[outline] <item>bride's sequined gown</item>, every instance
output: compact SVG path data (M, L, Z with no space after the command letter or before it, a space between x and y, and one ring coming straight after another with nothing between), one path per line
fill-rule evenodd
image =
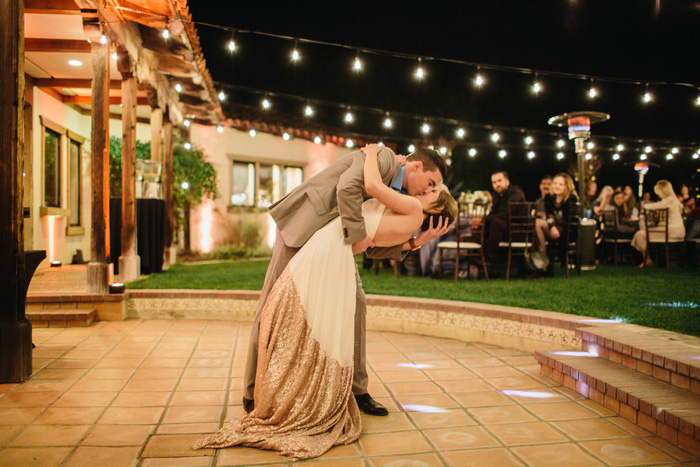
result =
M218 448L242 445L274 450L294 460L320 456L333 446L355 442L361 432L361 416L352 392L356 279L356 267L351 245L344 245L341 218L336 218L313 235L293 258L274 286L262 311L258 364L254 398L255 409L241 419L230 421L216 433L196 442L194 449L209 447ZM372 198L363 204L363 215L368 236L373 237L385 207Z

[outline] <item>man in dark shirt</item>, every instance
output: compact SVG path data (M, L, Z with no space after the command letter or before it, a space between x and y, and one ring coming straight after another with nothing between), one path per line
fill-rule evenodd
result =
M485 244L484 249L487 262L492 262L496 259L500 242L506 240L508 233L508 202L525 202L525 197L523 191L519 186L511 185L508 175L506 171L498 171L493 173L491 178L492 184L494 190L492 207L490 213L484 218L485 226Z
M550 193L550 189L552 182L552 178L549 174L542 177L539 187L541 192L541 196L535 201L536 205L536 216L545 219L546 217L544 199L546 195Z

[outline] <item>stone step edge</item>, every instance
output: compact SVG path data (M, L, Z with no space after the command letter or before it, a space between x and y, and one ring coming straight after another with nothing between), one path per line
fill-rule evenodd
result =
M583 345L583 350L595 353L604 358L629 368L634 368L639 371L680 388L687 389L700 395L700 359L697 365L680 361L675 357L648 350L607 337L601 336L585 329L576 330L576 335L581 338ZM687 351L688 347L679 345L679 351Z
M602 358L560 356L553 352L545 352L535 351L535 358L541 365L542 373L585 397L597 402L631 422L655 434L677 446L696 455L700 455L700 397L695 394L659 380L653 377Z
M91 320L97 319L98 314L95 309L43 309L33 310L29 309L25 314L28 320L33 321L64 321Z

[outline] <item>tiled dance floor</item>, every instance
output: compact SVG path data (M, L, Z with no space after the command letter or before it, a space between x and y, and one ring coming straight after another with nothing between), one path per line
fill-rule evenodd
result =
M218 450L193 451L188 448L200 434L213 432L227 419L241 415L241 376L246 354L249 324L223 321L130 320L119 322L98 322L87 328L35 328L34 375L26 383L0 385L0 466L168 466L293 465L273 452L241 447ZM342 466L499 466L700 465L698 459L539 374L539 367L531 355L521 351L445 339L372 331L368 336L368 357L371 367L370 393L390 409L389 417L363 417L363 435L353 445L337 447L308 464Z

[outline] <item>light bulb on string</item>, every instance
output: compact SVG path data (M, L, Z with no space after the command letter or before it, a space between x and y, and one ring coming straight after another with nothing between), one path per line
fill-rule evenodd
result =
M593 157L591 153L586 153L585 156L585 160L591 160L592 158Z
M232 39L228 42L227 47L228 51L231 53L235 52L237 48L237 46L236 42Z
M314 110L310 105L306 105L304 109L304 116L309 117L313 116L314 114Z
M297 62L300 61L301 57L301 55L297 47L297 43L295 40L294 48L292 51L291 55L291 59L293 62Z
M676 147L674 147L671 149L671 153L675 155L679 153L679 149Z
M189 142L185 142L183 146L185 150L190 150L191 148L191 143Z
M251 129L249 132L249 134L251 137L255 137L257 135L257 131L255 129Z
M354 141L352 139L348 139L345 144L345 146L349 148L353 148L354 146Z
M162 33L162 37L166 40L168 40L170 37L170 33L168 29L166 29L168 28L164 29Z
M497 132L493 132L490 137L492 142L497 143L500 139L500 134Z
M532 160L533 159L537 156L536 155L534 151L529 151L527 154L528 159Z
M438 152L443 156L447 154L448 151L446 146L441 146Z
M354 122L354 116L350 110L349 111L349 108L344 117L344 121L349 124Z
M222 125L218 125L216 129L218 133L223 133L224 129Z
M524 141L527 146L530 146L534 141L533 137L528 135L528 136L525 137Z
M556 156L558 160L563 160L565 156L563 152L558 152Z
M612 157L613 160L616 161L620 159L620 154L618 153L614 153Z
M383 126L388 129L392 128L393 126L393 122L388 113L387 113L385 118L383 122Z
M271 103L269 99L268 98L264 98L261 102L261 105L264 110L269 110L271 107Z
M186 127L190 127L191 123L192 122L188 119L186 119L183 121L183 125Z
M645 154L641 154L640 156L640 160L645 161L643 160L647 160L647 155Z
M644 152L647 153L647 154L652 152L653 150L654 149L650 146L647 146L644 148Z
M586 146L588 150L591 150L595 148L595 143L594 143L591 141L589 141Z
M504 159L507 155L507 151L504 149L500 149L498 153L499 158Z
M557 147L562 148L564 147L566 143L565 142L563 139L559 139L557 142Z
M666 160L673 160L674 158L673 154L669 153L666 156Z
M181 93L183 89L182 85L180 83L176 83L175 88L176 92Z
M352 68L356 72L362 71L363 67L363 64L361 59L360 58L359 51L354 60Z
M465 129L460 127L456 130L456 134L457 138L462 139L465 137L466 133Z
M592 99L597 97L598 95L598 91L594 84L593 80L591 80L589 89L587 90L588 97Z
M416 149L414 144L410 144L408 147L408 149L409 153L413 153Z
M220 101L222 102L226 100L226 94L222 91L220 91L217 96L219 100Z
M118 60L118 56L117 52L113 52L111 57L113 58L111 59L115 61Z
M107 44L107 38L103 33L100 38L100 43L104 45L105 44Z
M423 123L421 126L421 132L424 134L429 134L431 131L431 127L429 123L425 122L423 122Z
M625 150L625 148L623 144L619 144L616 146L616 150L619 152L621 152Z
M288 132L284 132L282 136L284 138L282 139L286 141L290 140L291 137L289 133Z
M314 141L315 144L321 144L322 142L322 140L320 136L315 136L313 141Z
M648 103L652 101L653 100L653 96L651 92L650 93L648 89L648 85L649 84L645 85L645 91L642 97L642 99L644 103Z
M477 154L477 150L473 147L469 149L468 153L469 157L474 158Z
M697 152L693 154L692 158L695 160L700 159L700 153Z
M422 66L422 60L419 56L418 61L418 66L415 71L414 75L416 79L421 80L425 77L425 72Z
M474 78L474 84L477 88L481 89L485 84L485 79L480 72L480 67L477 67L477 72Z
M538 80L538 76L539 75L535 74L535 79L531 87L532 92L536 95L540 95L539 94L542 90L542 86L540 82Z
M696 106L700 107L700 95L699 93L697 97L696 96L695 102L694 100ZM700 90L699 91L700 93Z

